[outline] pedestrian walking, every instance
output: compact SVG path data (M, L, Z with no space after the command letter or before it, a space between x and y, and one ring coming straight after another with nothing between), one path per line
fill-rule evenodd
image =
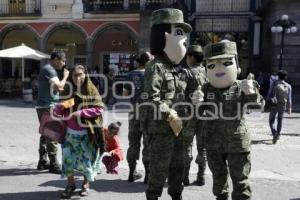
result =
M292 111L292 89L291 85L286 82L287 77L287 73L285 70L281 70L277 73L278 79L274 84L269 98L272 103L270 111L269 119L269 123L271 130L271 131L273 138L273 144L277 144L276 143L278 139L279 141L281 132L284 113L286 110L289 115ZM275 120L277 114L277 128L275 128Z
M204 174L206 167L206 155L204 147L203 134L202 132L203 128L203 124L201 120L197 119L195 114L196 110L196 106L188 113L194 116L185 123L182 133L186 147L185 162L185 168L183 184L186 186L190 185L189 174L191 163L193 159L192 152L193 141L195 134L196 136L197 146L197 150L198 154L196 160L198 167L198 171L196 180L194 182L195 185L201 186L205 184ZM186 62L189 67L188 69L191 73L192 81L187 80L187 86L188 94L192 94L196 89L201 87L206 81L206 74L205 69L201 63L203 59L203 54L202 47L198 45L190 45L187 50ZM194 86L189 86L191 83L195 83ZM187 97L189 103L193 102Z
M247 109L246 104L251 102L251 107L253 103L259 102L260 96L256 81L250 80L246 80L238 81L237 78L239 69L237 55L236 42L222 41L221 42L207 45L204 50L204 58L206 65L208 82L202 86L202 92L196 91L195 96L207 105L204 106L205 116L205 145L207 152L208 165L213 175L213 192L217 200L227 200L229 195L228 187L228 174L231 177L233 186L232 200L251 200L251 190L249 180L249 176L251 167L250 154L250 144L251 146L250 134L247 130L245 122L244 113Z
M130 98L130 102L133 108L133 110L128 114L129 120L129 127L128 134L129 146L127 152L127 160L129 167L129 172L128 181L133 182L138 179L142 177L141 173L136 171L137 160L139 160L141 143L143 137L143 156L142 158L145 170L145 174L144 183L148 183L147 182L149 171L149 167L148 148L146 132L141 130L139 116L140 110L139 104L143 102L141 96L144 90L144 74L146 65L150 60L150 53L146 52L140 55L136 60L138 64L138 68L130 72L127 76L126 81L130 82L131 84L128 83L124 85L123 92L123 96L133 96Z
M187 38L186 33L191 32L192 29L190 25L184 22L182 10L167 8L169 9L160 9L153 12L151 18L150 48L152 53L155 57L148 65L145 72L145 77L144 90L147 97L147 103L151 104L148 112L147 131L151 138L149 142L150 162L149 171L148 187L146 191L146 196L148 200L156 200L161 196L166 179L168 178L168 192L173 200L182 200L184 164L184 145L181 133L182 126L182 122L180 118L181 114L178 109L181 106L171 107L175 104L184 101L186 84L185 82L179 79L179 75L175 68L185 56L186 52L186 42Z
M86 69L81 65L76 65L71 72L71 87L73 102L75 103L70 103L58 104L55 109L56 114L66 119L65 123L67 128L64 142L62 145L62 177L67 177L68 179L67 186L60 196L63 198L68 198L72 196L76 188L74 176L74 172L77 171L83 174L84 178L80 193L81 196L87 196L89 192L90 182L94 180L97 173L100 169L100 143L102 138L103 138L100 130L101 126L103 109L103 104L101 98L97 89L88 77Z
M118 174L118 164L122 159L123 161L123 153L121 148L121 144L120 140L118 136L121 125L121 122L115 122L117 123L112 123L107 127L109 128L103 128L103 134L104 138L105 148L106 155L103 156L102 161L105 165L106 167L107 173L114 174Z
M43 66L40 71L38 78L38 91L37 104L36 109L39 121L41 121L43 114L50 111L59 100L59 92L64 90L65 83L69 75L69 71L67 69L63 69L66 60L65 53L61 51L55 51L51 53L49 63ZM50 173L60 174L61 172L57 158L57 143L49 139L44 136L40 136L39 147L39 159L37 167L38 170L49 170ZM63 70L63 79L59 81L57 70ZM49 164L48 157L50 161Z

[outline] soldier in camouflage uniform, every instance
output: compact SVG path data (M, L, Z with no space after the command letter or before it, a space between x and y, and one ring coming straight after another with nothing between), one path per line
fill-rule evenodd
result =
M142 111L142 107L143 106L139 107L143 100L141 97L144 89L144 74L146 65L150 59L150 55L147 51L139 56L136 60L139 65L137 69L130 72L127 77L127 81L131 82L133 84L125 84L123 90L123 95L126 96L132 95L130 102L133 107L133 111L129 113L129 130L128 134L129 146L127 152L127 159L129 167L129 174L128 181L133 182L143 176L140 173L136 171L136 166L137 162L135 161L139 160L141 140L143 136L143 162L145 169L145 177L144 182L147 183L148 175L148 168L149 163L148 159L147 146L146 132L141 130L140 125L140 113L136 113ZM139 116L136 115L139 114Z
M156 200L161 196L166 179L168 179L168 192L173 200L182 200L183 185L182 184L184 168L184 146L181 132L182 126L182 122L180 118L181 114L178 106L173 105L184 101L184 94L186 86L186 82L179 80L179 75L174 66L182 60L186 53L186 49L185 45L187 38L186 33L191 31L191 25L184 23L182 11L175 9L161 9L153 12L151 18L152 19L150 45L151 53L155 56L154 60L150 62L145 72L145 92L148 96L149 110L147 120L147 133L151 139L149 139L150 167L150 172L148 182L148 187L146 191L146 196L148 200Z
M205 143L207 151L207 156L208 164L213 176L213 192L218 200L228 200L228 174L230 175L233 185L232 200L247 200L251 199L251 192L249 180L249 176L251 167L250 156L250 143L251 145L250 135L246 127L244 115L245 108L247 103L252 103L256 104L261 98L258 91L257 83L252 80L247 80L237 81L238 68L236 43L227 41L208 45L204 50L204 58L206 63L208 83L204 84L202 88L202 92L196 93L192 96L198 96L199 99L205 102L206 123L205 136Z
M197 121L195 114L194 117L186 123L182 132L184 139L187 151L185 157L185 170L183 184L186 185L190 185L189 176L189 172L191 163L193 159L192 153L193 139L196 134L198 156L197 154L196 162L198 165L198 169L197 178L193 184L201 186L205 184L204 175L205 170L206 166L206 155L203 143L202 125L201 121ZM204 68L201 63L203 59L203 54L201 46L197 45L191 45L187 51L187 56L186 61L189 67L188 71L189 70L192 76L193 80L187 83L195 83L194 86L189 87L189 84L188 85L187 93L189 94L193 92L198 87L203 85L206 81L206 73ZM190 112L191 115L195 113ZM192 101L187 101L190 102Z

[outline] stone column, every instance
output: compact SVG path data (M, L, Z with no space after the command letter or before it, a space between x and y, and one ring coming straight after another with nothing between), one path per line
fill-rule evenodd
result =
M86 62L87 60L86 65L87 69L89 69L89 70L93 68L93 57L94 45L93 45L95 41L94 38L88 37L86 40Z
M150 47L150 14L146 13L141 13L140 16L140 27L139 42L139 52L149 51Z
M45 38L39 37L37 38L38 44L38 50L45 53L49 53L45 51L48 49L47 48L47 44L45 40ZM47 59L44 59L40 61L40 66L42 66L46 64L48 62Z

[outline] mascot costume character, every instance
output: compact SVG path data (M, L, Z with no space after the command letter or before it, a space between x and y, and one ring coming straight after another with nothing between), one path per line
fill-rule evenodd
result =
M207 45L204 50L204 57L207 73L208 83L204 84L201 89L194 92L193 97L195 103L195 99L199 100L198 105L203 106L204 110L205 130L205 145L207 152L208 165L213 175L213 192L218 200L228 200L228 174L230 175L233 185L232 200L250 200L251 196L251 191L249 181L249 176L251 167L250 156L250 146L251 144L250 135L246 127L244 114L248 106L252 108L262 106L259 104L261 96L258 91L258 84L253 79L252 74L249 74L247 80L236 80L240 70L238 64L236 43L226 40L218 43Z
M148 113L147 128L147 133L149 137L150 169L148 183L148 187L146 191L147 200L156 200L161 196L166 179L168 179L168 192L173 200L182 200L183 185L182 185L184 170L184 146L181 132L182 126L182 122L180 118L181 114L179 110L174 106L178 102L182 102L186 85L184 81L180 80L178 73L174 67L185 57L186 51L187 33L191 32L192 29L190 25L184 22L183 18L183 14L181 10L168 8L154 11L151 17L151 23L150 46L151 54L155 56L155 59L149 63L146 69L145 76L144 92L148 97L147 102L150 106Z

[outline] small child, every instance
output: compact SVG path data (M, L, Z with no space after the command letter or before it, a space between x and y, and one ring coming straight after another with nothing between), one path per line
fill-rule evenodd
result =
M105 145L105 152L107 153L104 153L102 161L106 167L108 173L114 174L118 174L118 164L122 159L123 161L123 153L120 144L120 140L118 136L119 130L120 130L121 122L115 122L117 123L112 123L107 127L109 128L103 128L103 134Z

